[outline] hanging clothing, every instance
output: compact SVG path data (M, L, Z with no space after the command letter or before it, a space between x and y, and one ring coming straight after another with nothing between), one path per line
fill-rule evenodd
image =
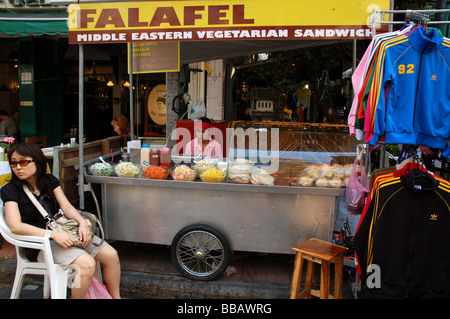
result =
M355 253L358 263L358 272L364 284L371 273L366 273L367 266L373 264L378 266L380 271L380 279L379 286L366 288L369 294L400 298L422 298L433 297L446 298L450 297L450 252L448 248L450 244L450 183L437 176L432 175L416 163L407 163L401 170L394 170L378 175L373 182L373 186L354 237Z
M447 88L450 78L450 39L442 37L438 30L434 29L426 30L421 26L414 25L396 33L389 33L384 37L374 38L363 59L363 64L359 65L352 79L355 95L348 119L350 132L375 147L381 141L391 144L413 144L426 146L437 149L441 149L443 157L450 157L450 147L447 147L450 134L450 96ZM362 134L357 134L359 129Z
M363 136L365 137L365 142L368 143L373 135L371 129L371 121L365 119L370 119L372 114L371 109L373 102L373 97L378 87L374 86L373 82L377 77L377 72L379 72L379 67L378 60L380 55L384 51L386 46L396 42L397 41L406 39L404 37L407 33L411 32L417 28L415 25L414 27L405 29L404 32L399 33L399 36L388 38L390 39L384 39L379 45L373 55L371 64L362 87L358 95L358 105L357 116ZM389 88L387 86L386 93L387 93Z
M358 106L358 96L360 91L363 86L366 76L370 68L370 66L373 62L374 54L382 41L407 33L413 28L412 24L400 31L397 31L375 35L372 40L355 70L352 75L352 81L353 91L355 96L352 102L352 105L348 117L348 123L351 136L352 135L356 135L357 139L361 140L363 135L357 134L356 129L361 130L356 127Z
M426 32L422 26L413 31L403 40L386 47L384 54L379 56L379 71L377 82L373 84L379 87L373 97L373 105L371 119L374 134L370 141L371 146L376 146L380 136L385 135L386 143L418 144L445 150L450 133L450 97L448 93L448 83L450 83L450 41L444 41L434 29ZM389 84L389 93L384 92ZM444 152L450 154L450 149Z
M375 170L370 181L370 190L355 233L354 242L357 271L364 285L372 274L368 272L368 265L377 265L380 272L376 285L366 286L368 294L399 298L425 298L429 297L450 298L450 183L415 162L404 161L401 165ZM412 24L398 32L389 33L374 38L352 79L355 95L349 117L349 131L374 147L382 141L388 144L403 144L420 145L442 150L442 156L450 157L449 139L450 135L450 96L447 89L450 78L450 39L445 38L435 29L428 29Z

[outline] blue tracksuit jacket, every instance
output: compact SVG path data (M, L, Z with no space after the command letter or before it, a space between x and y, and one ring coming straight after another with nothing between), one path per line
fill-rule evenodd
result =
M384 49L380 57L380 70L377 84L379 85L379 96L375 101L374 125L373 129L374 135L369 143L373 146L377 145L379 137L385 135L385 142L391 144L417 144L442 149L444 157L450 157L450 149L447 145L450 134L450 40L441 37L435 29L426 31L422 26L409 33L405 41L398 41Z

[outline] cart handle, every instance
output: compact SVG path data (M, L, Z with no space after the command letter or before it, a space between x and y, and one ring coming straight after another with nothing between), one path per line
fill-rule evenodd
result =
M107 159L113 157L111 156L119 155L121 154L121 150L119 150L112 153L110 153L100 156L101 157L91 159L83 162L83 167L84 167L97 162L102 159ZM79 164L77 164L73 167L77 170L79 169Z

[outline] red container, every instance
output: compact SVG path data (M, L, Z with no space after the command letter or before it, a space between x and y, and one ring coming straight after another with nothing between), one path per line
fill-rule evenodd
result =
M150 165L153 166L159 166L160 164L160 150L158 149L151 149L150 154Z

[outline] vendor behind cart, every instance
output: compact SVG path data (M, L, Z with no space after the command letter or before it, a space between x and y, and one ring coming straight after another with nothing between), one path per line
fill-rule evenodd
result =
M219 142L212 138L209 128L210 129L213 127L209 118L204 117L196 121L194 125L194 133L195 137L191 141L186 144L185 153L188 155L202 155L205 157L212 157L221 159L223 157L222 148Z

